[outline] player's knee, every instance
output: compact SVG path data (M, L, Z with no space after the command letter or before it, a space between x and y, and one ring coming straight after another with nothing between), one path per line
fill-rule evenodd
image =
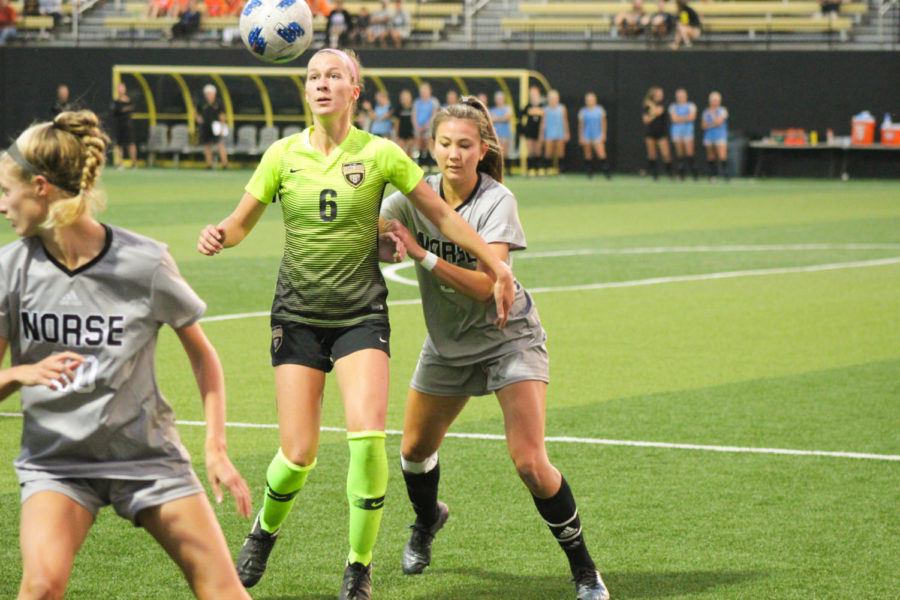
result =
M437 450L429 440L421 438L409 438L404 435L401 444L401 456L407 461L419 463L424 461L434 454Z
M546 461L541 460L539 457L531 454L527 454L522 456L514 456L513 461L517 472L520 478L529 490L533 492L541 490L546 477L547 471L544 464Z
M54 600L63 598L66 590L67 578L64 576L58 576L47 573L26 573L23 574L20 598L30 600Z
M316 459L316 452L301 448L286 448L282 447L282 453L287 460L299 467L307 467L315 463Z

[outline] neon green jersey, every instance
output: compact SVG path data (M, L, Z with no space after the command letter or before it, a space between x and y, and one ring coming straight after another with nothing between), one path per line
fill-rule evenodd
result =
M265 204L280 199L285 227L285 252L281 263L272 312L275 317L326 327L339 327L357 324L365 319L386 316L387 289L378 266L378 217L385 187L388 182L407 195L423 177L423 171L393 142L353 128L343 142L326 157L310 145L311 127L300 133L280 140L269 146L245 190Z

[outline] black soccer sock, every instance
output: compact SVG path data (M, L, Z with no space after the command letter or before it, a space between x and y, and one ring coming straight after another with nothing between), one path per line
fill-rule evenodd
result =
M607 159L600 159L599 164L600 162L600 169L603 173L608 180L611 176L611 172L609 163Z
M652 175L653 178L656 179L658 178L658 162L653 159L648 159L647 162L648 170L648 174Z
M594 171L594 167L593 160L591 159L586 159L585 162L585 172L589 178L592 177Z
M673 173L673 164L671 160L664 163L666 172L669 178L672 178L674 174Z
M439 511L437 501L440 476L440 466L439 462L434 468L424 473L413 473L402 471L410 501L417 516L417 522L427 526L434 524L439 519Z
M694 179L697 179L698 175L698 171L695 160L695 156L688 156L686 160L691 173Z
M596 568L586 548L576 504L570 488L563 476L559 490L553 497L542 499L532 496L538 511L549 527L551 532L556 539L567 556L573 575L576 571L585 570L592 570Z
M728 180L729 179L729 175L726 161L719 161L719 166L720 172L724 178L724 179Z
M686 174L687 168L687 158L683 158L679 163L678 170L678 174L680 179L684 179Z
M717 166L716 161L712 160L707 161L708 165L709 177L711 178L717 176Z

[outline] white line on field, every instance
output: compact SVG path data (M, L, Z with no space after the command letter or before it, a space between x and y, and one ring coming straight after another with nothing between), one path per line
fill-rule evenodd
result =
M825 451L710 445L705 445L592 438L583 438L567 436L547 436L545 441L549 442L594 445L623 446L735 453L771 454L777 455L812 456L890 461L900 461L900 455L890 455L836 451ZM494 434L447 432L446 437L469 439L504 441L506 436ZM277 429L278 424L264 424L228 422L227 427L258 429ZM176 424L184 426L206 426L204 421L180 421ZM345 432L344 428L322 426L320 430L330 432ZM0 413L0 417L22 417L21 413ZM388 435L402 435L402 430L386 430Z

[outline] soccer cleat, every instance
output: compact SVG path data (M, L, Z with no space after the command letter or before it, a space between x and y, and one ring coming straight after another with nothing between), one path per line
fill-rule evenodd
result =
M585 570L576 573L574 579L576 587L576 600L609 600L610 595L598 571L596 570Z
M271 533L265 531L261 528L258 514L252 529L245 539L240 551L237 561L237 570L240 579L245 588L253 587L260 579L265 571L268 558L277 539L278 531Z
M431 549L435 534L443 527L449 517L449 510L446 504L438 501L439 516L437 521L429 527L421 525L417 522L410 527L413 531L403 552L402 561L402 569L404 574L420 574L431 562Z
M372 567L371 563L367 566L358 562L346 565L342 586L338 600L370 600L372 593Z

